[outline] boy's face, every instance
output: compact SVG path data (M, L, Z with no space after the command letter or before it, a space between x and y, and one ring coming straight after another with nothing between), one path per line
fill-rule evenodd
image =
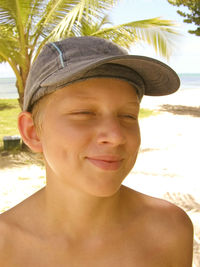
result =
M44 113L42 129L40 136L47 172L47 180L64 184L96 196L108 196L114 194L119 188L123 180L132 168L135 162L140 144L140 135L138 121L139 101L135 91L131 85L127 82L122 80L111 78L93 78L88 80L75 83L53 93L50 100L44 108Z

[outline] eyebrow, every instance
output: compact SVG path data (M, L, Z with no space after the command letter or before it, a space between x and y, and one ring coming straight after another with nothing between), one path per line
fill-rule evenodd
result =
M83 100L81 99L88 100L89 99L94 100L98 100L96 97L90 96L83 94L85 95L82 95L70 96L75 99L78 99ZM128 105L135 105L135 104L139 105L139 101L132 101L130 102L125 103Z
M97 100L97 98L95 97L90 96L83 94L85 95L80 95L70 96L71 98L78 99L82 100L82 99L86 100L90 99L93 100Z
M126 103L126 105L133 106L138 106L139 108L140 104L139 101L134 101Z
M89 100L98 101L98 98L94 97L96 96L91 96L84 94L76 94L78 95L69 96L75 100L80 101L87 101ZM135 100L136 101L131 101L124 104L124 106L128 106L132 107L131 106L135 108L140 108L140 104L139 101Z

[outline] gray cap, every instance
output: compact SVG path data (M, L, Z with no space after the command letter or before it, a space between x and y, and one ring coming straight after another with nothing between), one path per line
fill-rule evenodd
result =
M180 87L180 81L178 75L167 65L159 61L149 57L134 55L128 55L126 50L111 42L111 41L100 38L88 36L83 37L73 37L45 45L41 52L32 66L26 83L24 99L24 105L23 109L29 111L35 102L44 96L73 82L94 77L111 77L124 79L132 83L137 90L140 100L143 95L158 96L167 95L175 92Z

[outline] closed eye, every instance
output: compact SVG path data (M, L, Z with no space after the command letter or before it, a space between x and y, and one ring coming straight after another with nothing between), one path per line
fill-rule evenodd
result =
M74 112L69 115L95 115L95 113L91 111L80 111L78 112Z
M120 117L129 119L134 120L138 119L137 118L137 116L128 114L123 114L118 116L120 116Z

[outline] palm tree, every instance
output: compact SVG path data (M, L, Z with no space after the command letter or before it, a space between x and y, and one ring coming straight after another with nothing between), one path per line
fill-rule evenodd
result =
M139 42L145 42L152 46L155 50L157 52L162 56L169 59L175 44L175 37L179 34L175 29L175 25L172 21L168 20L164 20L160 18L155 18L131 22L123 24L113 26L107 14L98 21L99 22L81 20L80 26L75 32L71 31L73 35L88 35L93 36L100 37L111 40L119 45L129 49L132 44ZM110 27L106 27L105 25L111 25Z
M129 48L135 42L144 41L153 46L162 56L169 57L173 45L174 37L178 34L174 29L175 25L170 21L157 18L132 22L120 25L111 25L108 16L104 15L121 0L27 0L0 0L0 62L8 62L16 75L16 86L18 90L20 107L22 108L24 91L25 86L31 63L35 60L44 45L49 41L54 41L71 36L92 35L110 39L122 46Z

